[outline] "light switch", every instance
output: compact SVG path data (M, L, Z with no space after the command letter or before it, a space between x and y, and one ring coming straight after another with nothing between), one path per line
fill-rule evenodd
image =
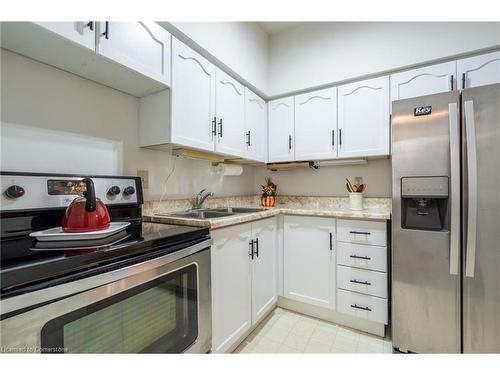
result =
M149 171L147 170L138 170L137 172L137 176L141 178L142 185L143 189L147 189L149 186Z

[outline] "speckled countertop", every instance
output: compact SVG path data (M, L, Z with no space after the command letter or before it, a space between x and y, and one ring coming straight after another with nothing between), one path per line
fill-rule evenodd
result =
M276 207L257 212L240 214L210 219L197 219L168 216L175 212L183 211L192 207L192 203L190 199L155 201L146 202L143 207L143 217L145 221L150 221L169 224L174 224L209 227L214 229L265 218L281 214L316 216L379 220L388 220L391 216L391 200L387 198L364 198L364 209L358 212L348 209L349 199L344 197L316 197L294 196L279 196ZM259 196L239 196L237 197L220 197L206 199L205 208L228 207L247 207L252 208L257 207L262 208L259 203Z

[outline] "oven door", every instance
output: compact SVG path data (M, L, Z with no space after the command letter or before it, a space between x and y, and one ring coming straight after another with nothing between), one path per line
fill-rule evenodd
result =
M35 302L45 298L52 302L1 321L2 352L80 353L177 353L186 352L205 353L211 350L210 240L177 252L109 272L1 301L11 306L16 298L18 305L31 296ZM55 298L64 288L66 296Z

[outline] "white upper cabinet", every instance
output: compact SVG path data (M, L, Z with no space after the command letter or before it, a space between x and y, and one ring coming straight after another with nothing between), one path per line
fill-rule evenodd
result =
M267 106L264 100L247 88L245 88L245 144L246 148L245 153L245 157L248 159L262 162L266 162L267 138Z
M251 223L219 229L212 232L214 243L211 249L212 279L212 350L216 353L226 352L249 330L252 324L251 319L251 280L250 253Z
M295 96L295 160L314 160L331 159L337 157L337 148L336 143L338 138L337 127L337 88L329 88Z
M457 89L456 78L456 62L453 61L444 63L392 74L390 78L391 82L391 102L397 100L440 93Z
M91 50L95 52L95 43L96 39L95 34L96 22L92 21L85 21L83 22L36 22L34 23L54 33Z
M244 133L244 107L245 103L244 94L244 87L238 82L221 70L216 67L216 105L217 133L216 152L234 156L242 157L244 153L245 140ZM174 90L173 95L176 94Z
M172 38L172 84L171 107L171 142L176 144L214 152L215 128L215 67L207 60L177 39Z
M254 241L254 258L252 264L253 268L252 277L252 324L256 324L272 307L277 302L277 250L276 246L277 236L277 221L276 216L265 220L256 221L252 223L252 237Z
M166 30L154 22L99 22L99 37L97 40L97 53L125 66L137 72L170 86L170 50L171 36Z
M376 156L381 155L389 155L390 127L389 100L389 76L382 77L356 82L338 87L338 146L338 157Z
M472 57L460 60L458 60L458 76L461 81L461 88L467 88L499 83L500 83L500 51Z
M284 216L284 223L284 296L291 299L318 306L331 309L335 308L335 260L333 247L335 242L335 219L330 218L299 216Z
M268 144L269 148L268 153L268 162L279 162L294 161L294 97L287 97L281 99L273 100L268 103L269 118L268 129Z

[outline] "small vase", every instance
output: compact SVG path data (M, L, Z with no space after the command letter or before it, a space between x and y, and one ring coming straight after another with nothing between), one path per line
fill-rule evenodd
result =
M355 193L349 193L349 208L352 210L363 210L363 193L357 193L353 192Z
M263 207L274 207L276 202L276 197L274 196L262 196L261 199L261 203Z

